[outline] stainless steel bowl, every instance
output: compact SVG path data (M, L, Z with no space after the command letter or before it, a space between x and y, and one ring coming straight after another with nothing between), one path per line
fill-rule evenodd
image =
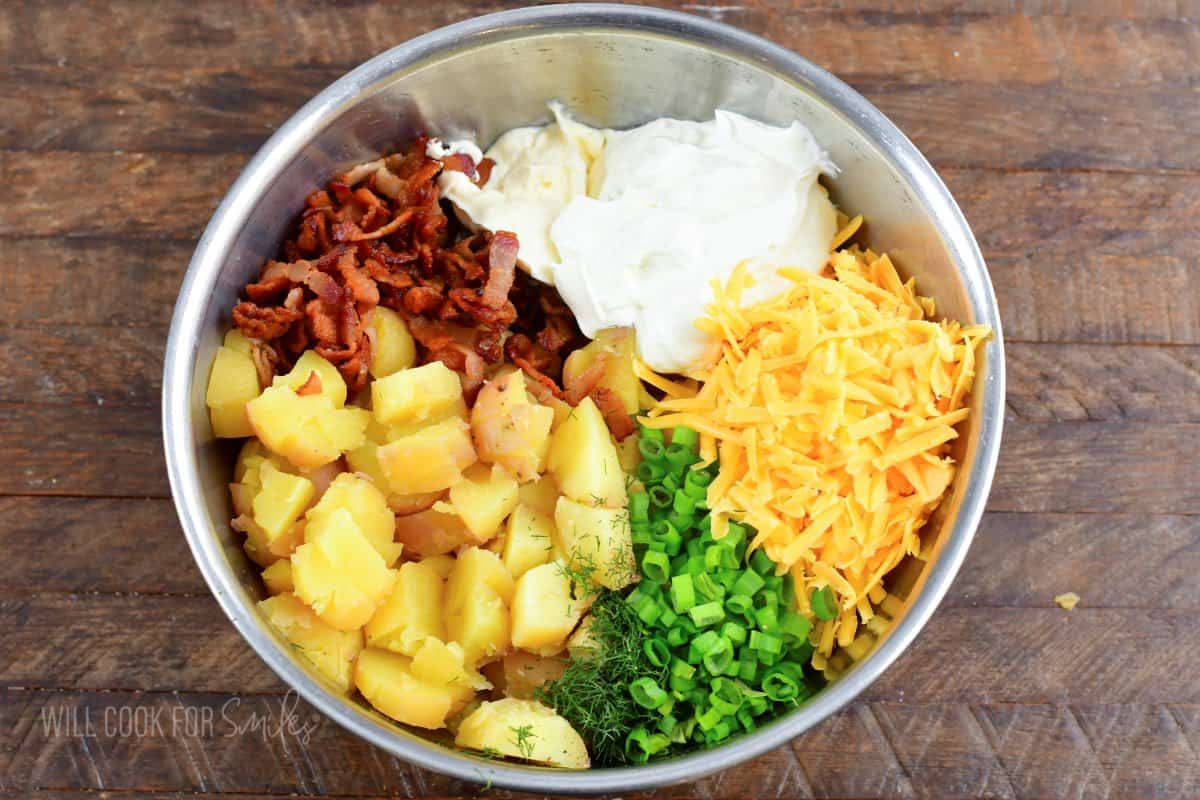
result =
M1004 406L1004 363L998 309L985 265L968 225L938 176L909 140L875 108L847 85L792 52L731 27L683 14L633 6L575 5L523 9L481 17L423 35L374 58L330 86L293 116L252 159L218 208L198 245L180 291L166 350L163 401L164 442L174 500L194 557L220 605L246 640L279 676L331 719L375 745L420 766L467 780L538 792L623 792L691 780L755 757L797 736L850 702L907 648L931 615L957 572L980 520L997 460ZM204 403L207 372L239 289L273 253L306 195L342 168L397 149L418 131L488 141L510 127L547 121L546 101L560 99L585 123L621 128L664 116L703 119L722 107L777 125L798 119L810 128L842 170L831 188L841 207L867 216L872 246L888 251L948 317L992 325L997 334L985 347L959 456L961 468L951 494L927 530L932 554L910 584L905 610L871 654L804 706L751 734L709 751L645 766L574 773L496 763L441 746L336 693L268 627L253 606L263 592L229 527L230 449L212 439Z

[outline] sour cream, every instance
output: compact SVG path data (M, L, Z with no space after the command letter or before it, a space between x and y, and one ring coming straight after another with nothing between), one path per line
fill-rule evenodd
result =
M517 233L521 260L534 277L556 286L587 337L607 327L633 326L640 357L658 371L689 373L708 367L719 354L717 342L694 325L712 299L711 280L724 280L743 261L757 282L744 301L753 303L782 293L789 283L777 273L782 266L818 271L825 265L836 228L836 211L817 181L820 173L837 171L809 131L797 122L786 128L770 126L721 109L707 122L661 119L627 131L597 130L573 121L555 107L556 122L541 128L519 128L502 135L486 155L497 163L483 190L457 172L442 175L441 189L470 224Z

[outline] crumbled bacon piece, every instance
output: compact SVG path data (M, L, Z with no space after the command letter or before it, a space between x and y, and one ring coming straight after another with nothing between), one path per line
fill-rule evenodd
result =
M302 396L317 394L321 394L323 387L320 376L316 371L312 371L304 383L295 390L296 394Z
M602 414L609 429L615 439L620 442L633 433L636 427L632 418L625 408L623 401L614 391L606 387L595 386L589 394Z
M242 302L235 306L232 313L235 324L247 337L262 340L272 340L283 336L295 321L304 316L297 311L279 307L263 307L251 302Z

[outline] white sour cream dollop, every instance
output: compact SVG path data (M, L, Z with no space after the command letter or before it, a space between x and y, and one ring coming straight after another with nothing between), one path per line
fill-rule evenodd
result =
M836 211L817 182L819 174L836 170L807 129L797 122L786 128L774 127L719 109L712 121L698 122L662 119L625 131L592 129L570 119L554 106L555 122L545 127L516 129L503 134L485 154L496 162L488 183L481 189L460 173L444 173L439 180L442 192L470 225L515 232L520 243L520 261L535 278L556 286L587 337L615 325L634 327L639 355L655 371L690 373L709 366L719 354L719 344L694 325L712 299L711 280L724 280L744 261L757 283L744 297L745 303L769 299L786 289L788 282L776 273L783 266L819 271L826 262L836 227Z

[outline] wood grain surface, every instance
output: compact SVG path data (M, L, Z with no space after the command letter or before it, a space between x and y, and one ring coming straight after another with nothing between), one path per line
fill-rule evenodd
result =
M791 743L741 768L639 797L1006 798L1200 797L1200 248L1200 1L1186 0L713 0L661 4L732 23L794 49L847 80L899 124L941 172L969 219L990 265L1008 338L1009 393L1000 468L977 541L942 606L909 651L853 705ZM102 798L466 797L479 788L419 770L366 745L291 697L222 616L193 564L169 499L159 431L162 350L175 294L198 234L249 155L305 100L350 67L411 35L511 4L486 0L351 3L125 0L103 3L7 3L0 19L0 253L0 798ZM1060 610L1052 597L1070 589L1083 597L1075 612Z

